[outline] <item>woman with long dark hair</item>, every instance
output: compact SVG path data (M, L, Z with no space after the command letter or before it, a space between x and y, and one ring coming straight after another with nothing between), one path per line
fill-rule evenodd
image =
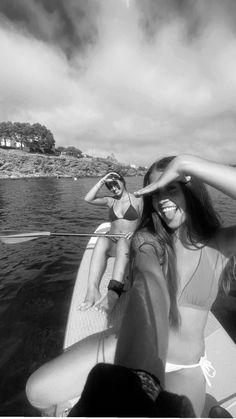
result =
M92 205L101 206L105 206L109 208L109 220L111 224L109 235L114 235L114 237L99 237L95 246L90 264L87 293L84 301L79 307L80 310L86 310L94 305L100 310L111 311L123 289L125 272L128 264L129 256L130 239L140 219L142 212L142 199L135 196L127 191L125 179L120 173L113 171L108 173L94 185L85 197L85 201ZM99 289L100 282L105 271L108 259L111 254L115 256L112 278L109 284L107 295L100 301L101 295ZM103 196L98 195L104 184L111 194L104 193ZM124 234L124 237L116 238L115 234Z
M216 372L205 352L204 341L204 333L209 311L216 298L220 286L227 292L235 272L227 268L235 265L230 263L236 252L236 226L224 228L212 205L205 183L236 199L236 176L234 168L209 161L191 155L181 155L177 157L168 157L156 162L149 168L144 180L144 188L134 194L144 197L144 208L140 225L133 239L133 284L130 294L130 298L119 335L115 363L134 369L140 369L158 378L167 391L186 396L191 400L196 416L201 416L205 401L205 381L209 384ZM134 322L134 312L138 313Z
M130 374L134 374L136 384L141 387L153 404L154 409L164 401L163 415L183 417L191 411L182 395L186 396L191 402L197 417L201 416L205 401L205 383L214 379L215 371L213 366L205 353L204 340L204 333L209 311L221 286L227 291L234 273L227 268L231 259L236 254L236 226L223 228L211 202L210 197L204 184L210 185L236 200L235 169L193 156L181 155L181 156L162 159L151 166L144 179L144 188L135 193L137 197L143 196L144 204L142 219L131 241L130 275L131 285L129 296L118 335L111 330L103 338L103 362L115 364L117 372L127 371L127 383L131 383ZM94 335L89 339L79 342L59 357L44 366L30 377L26 389L28 398L32 404L40 409L46 409L81 394L89 372L95 366L99 335ZM115 371L112 365L109 381L115 400L113 413L117 412L116 404L122 404L122 400L114 389L113 375ZM176 404L176 397L180 397L181 407L177 411ZM172 414L168 409L172 406ZM105 405L106 393L103 400Z

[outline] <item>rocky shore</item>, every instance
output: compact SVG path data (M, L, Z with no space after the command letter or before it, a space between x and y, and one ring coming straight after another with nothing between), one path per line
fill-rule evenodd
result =
M0 179L5 179L9 178L13 179L20 178L45 177L70 178L89 177L99 177L104 175L109 170L120 170L124 176L143 176L145 172L145 168L140 167L138 168L113 161L103 158L93 158L89 157L79 158L63 155L59 156L55 156L39 154L33 154L18 150L0 148Z

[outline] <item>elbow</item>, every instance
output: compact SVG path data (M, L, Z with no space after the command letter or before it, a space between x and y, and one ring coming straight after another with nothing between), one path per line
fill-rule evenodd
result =
M84 201L89 203L90 201L91 203L91 199L89 199L89 197L87 195L84 197Z

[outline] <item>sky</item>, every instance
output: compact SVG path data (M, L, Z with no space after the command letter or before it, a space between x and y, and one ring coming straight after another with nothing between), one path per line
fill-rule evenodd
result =
M104 157L113 154L122 163L149 166L155 159L168 155L188 153L223 162L236 163L236 0L0 0L0 121L42 123L53 133L57 146L75 146L85 153Z

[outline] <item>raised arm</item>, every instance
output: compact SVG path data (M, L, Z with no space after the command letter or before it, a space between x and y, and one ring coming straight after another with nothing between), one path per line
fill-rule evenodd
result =
M134 193L138 196L144 195L153 192L159 188L166 186L170 182L178 180L184 181L188 181L190 176L197 177L205 183L219 190L234 199L236 199L236 169L232 167L190 155L180 155L172 160L160 178L155 182L140 190Z
M110 198L108 196L102 197L97 197L97 195L98 193L105 183L111 181L109 178L111 174L112 173L110 173L106 175L95 184L89 191L84 198L85 201L91 204L96 205L107 205Z

